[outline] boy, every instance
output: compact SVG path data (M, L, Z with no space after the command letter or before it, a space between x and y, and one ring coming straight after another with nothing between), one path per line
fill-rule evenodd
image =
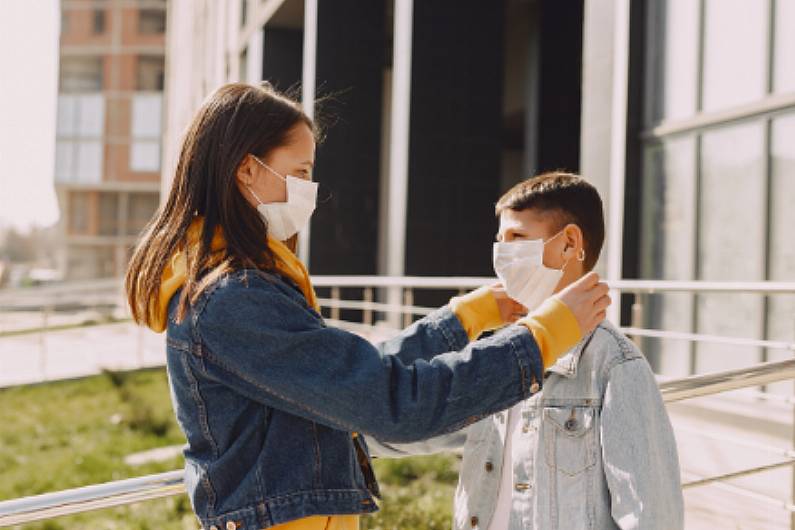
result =
M546 371L542 392L506 411L480 421L459 432L415 444L391 445L369 439L372 452L382 456L403 456L429 453L464 446L464 456L454 503L454 529L510 530L645 529L675 530L683 528L683 507L676 442L654 376L642 353L607 320ZM525 181L509 190L495 206L501 224L494 249L494 266L508 294L531 310L543 300L590 271L596 263L605 237L602 204L597 191L580 176L554 171Z

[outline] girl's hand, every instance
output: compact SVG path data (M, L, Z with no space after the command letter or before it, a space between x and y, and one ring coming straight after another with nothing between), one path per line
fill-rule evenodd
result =
M555 295L560 300L567 305L574 315L578 323L583 336L594 330L606 317L606 308L612 303L608 293L609 289L606 283L601 281L599 275L594 272L590 272Z
M509 297L500 282L488 286L497 303L503 321L507 324L515 322L526 315L528 311L523 305Z

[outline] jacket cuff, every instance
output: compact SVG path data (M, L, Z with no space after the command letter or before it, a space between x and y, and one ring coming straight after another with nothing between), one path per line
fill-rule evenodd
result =
M466 331L455 314L448 305L434 311L425 318L434 326L437 327L442 334L447 345L446 351L459 351L466 347L469 343L469 339Z
M484 286L465 295L451 298L449 306L458 319L470 340L476 340L483 332L501 328L504 324L495 297L488 286Z
M548 299L538 308L529 315L518 321L518 323L528 328L533 335L538 346L545 369L554 364L557 359L573 347L582 339L582 333L578 323L572 312L566 304L557 298L553 297Z

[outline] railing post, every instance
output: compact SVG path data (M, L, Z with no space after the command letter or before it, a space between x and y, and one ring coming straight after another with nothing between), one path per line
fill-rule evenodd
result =
M643 328L644 324L644 306L642 300L642 294L638 292L634 292L634 299L631 311L631 327L638 329ZM632 340L640 349L643 338L641 336L632 336Z
M144 362L144 344L143 346L144 338L144 329L142 325L136 326L137 330L136 345L136 351L138 362L139 368L143 368L145 363Z
M373 301L373 287L365 287L363 295L364 300L367 305L365 310L363 312L363 318L364 324L372 326L373 322L373 312L370 305Z
M332 302L338 302L340 299L340 288L335 286L331 288L331 296ZM339 320L340 316L340 311L337 305L332 303L332 306L330 310L331 318L334 320Z
M412 324L413 318L413 314L410 309L404 307L403 314L403 328L407 327ZM413 295L413 289L409 287L404 290L404 306L414 306Z
M42 381L47 381L47 376L47 332L49 324L49 314L51 309L49 305L45 304L42 309L42 325L39 337L40 353L40 372Z
M791 493L790 497L792 505L795 505L795 466L790 466L791 474ZM792 442L792 448L795 452L795 409L793 409ZM795 512L790 511L790 526L791 530L795 530ZM795 343L795 313L792 314L793 328L793 343ZM793 381L793 398L795 398L795 381Z

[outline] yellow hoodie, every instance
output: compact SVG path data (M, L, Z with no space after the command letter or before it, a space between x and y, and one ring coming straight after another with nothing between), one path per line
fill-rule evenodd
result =
M548 300L531 315L518 321L531 331L540 349L544 367L548 367L580 340L581 332L574 316L566 305L553 298ZM484 331L495 329L504 325L497 303L488 287L483 287L463 296L451 299L450 305L471 340L475 339ZM167 326L168 305L173 295L186 283L187 261L184 251L179 250L164 269L157 303L150 307L150 328L157 332L164 332ZM282 242L269 236L268 245L274 255L276 272L294 282L301 290L309 304L319 312L320 308L307 269L297 256ZM313 516L272 527L271 530L359 530L359 515L335 515L331 516ZM204 219L197 217L189 227L187 238L188 244L196 244L200 237ZM222 229L218 226L211 244L211 251L220 252L226 247Z

